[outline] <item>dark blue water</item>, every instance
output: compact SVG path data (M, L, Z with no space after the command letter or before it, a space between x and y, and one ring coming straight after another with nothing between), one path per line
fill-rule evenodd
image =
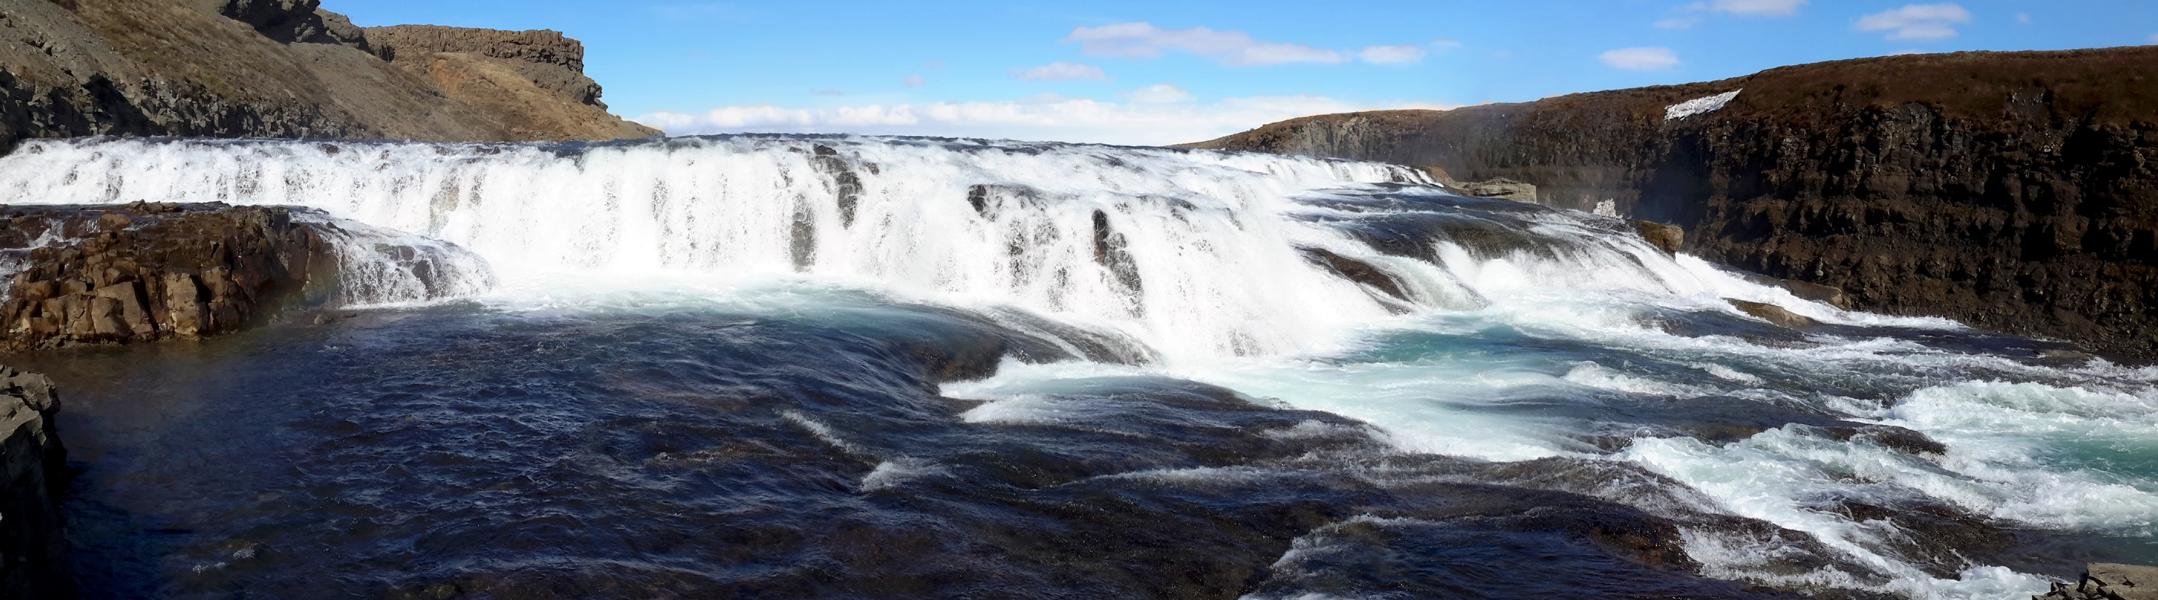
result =
M1358 424L1326 414L1262 407L1221 388L1158 378L1105 378L1076 385L1111 417L1082 425L984 426L957 417L973 403L938 397L937 380L969 346L1012 347L998 333L934 309L902 307L790 317L692 309L593 313L511 312L458 306L363 313L323 326L288 325L203 343L55 354L30 361L69 386L63 426L79 470L68 505L76 574L89 597L580 597L727 596L1230 597L1246 593L1492 594L1740 597L1752 592L1692 575L1671 524L1635 509L1563 491L1568 479L1653 478L1612 466L1551 462L1548 470L1387 453ZM1361 474L1383 465L1389 478Z

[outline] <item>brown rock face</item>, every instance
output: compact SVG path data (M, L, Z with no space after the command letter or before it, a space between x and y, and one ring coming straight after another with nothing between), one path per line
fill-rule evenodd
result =
M1624 215L1685 226L1689 252L1759 273L1840 288L1851 307L1891 313L1941 315L1997 330L2072 339L2114 356L2139 360L2158 359L2158 87L2158 46L2057 52L1969 53L1878 58L1780 68L1726 81L1571 95L1531 103L1478 106L1451 111L1389 111L1306 117L1200 144L1204 147L1309 154L1435 167L1466 180L1505 177L1534 183L1544 204L1584 209L1608 200ZM1667 106L1731 91L1741 92L1722 109L1667 121Z
M45 377L0 366L0 517L0 582L0 598L61 598L73 595L65 559L66 544L56 498L65 472L65 452L53 422L60 403L53 383Z
M110 207L13 207L0 214L0 246L23 248L55 226L69 242L29 249L17 258L28 265L15 275L0 306L0 349L17 350L112 342L124 343L214 335L260 321L290 306L312 304L338 271L333 251L313 225L294 221L290 208L136 204Z
M583 74L584 49L581 43L554 31L505 31L420 25L368 28L365 33L379 56L435 84L452 99L496 113L519 137L572 139L648 137L660 132L607 115L599 84Z
M428 78L375 56L364 33L341 16L319 9L317 0L21 0L0 3L0 150L8 150L24 138L100 135L162 135L224 137L371 138L470 141L605 139L651 135L652 131L620 121L599 108L535 119L529 107L463 101ZM497 84L520 89L563 84L529 80Z

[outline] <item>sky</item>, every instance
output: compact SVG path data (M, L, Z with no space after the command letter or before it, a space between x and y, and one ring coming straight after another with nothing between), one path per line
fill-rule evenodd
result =
M1574 92L1721 79L1782 65L1913 52L2056 49L2158 44L2158 0L1969 0L1919 3L1845 0L1356 0L1185 2L884 1L522 0L323 0L362 26L418 23L509 29L555 29L586 43L587 73L601 83L612 111L676 135L737 132L823 132L928 135L1147 144L1200 141L1295 116L1385 108L1438 108L1529 100Z

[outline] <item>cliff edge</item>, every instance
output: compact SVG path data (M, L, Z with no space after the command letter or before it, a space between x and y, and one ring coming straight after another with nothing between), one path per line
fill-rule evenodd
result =
M598 108L596 83L589 99L574 101L553 93L524 93L558 83L518 78L517 69L483 61L469 66L461 77L430 77L381 57L365 31L312 0L16 0L0 4L0 150L10 149L22 138L100 135L161 135L223 137L375 138L444 141L491 141L593 139L650 136L658 132L619 119ZM491 86L513 99L479 103L471 90Z
M421 25L365 28L365 36L375 52L384 59L434 84L453 100L499 116L515 137L526 139L604 139L658 136L659 131L611 116L601 99L602 87L584 73L584 46L556 31L506 31Z
M1856 308L1893 313L1946 316L1989 329L2070 339L2109 355L2137 360L2158 359L2158 46L2049 52L1962 53L1875 58L1786 67L1721 81L1569 95L1529 103L1485 105L1448 111L1382 111L1297 118L1191 146L1326 156L1414 165L1463 180L1504 178L1533 184L1538 202L1577 209L1604 207L1624 215L1680 225L1689 231L1686 251L1763 274L1843 288Z

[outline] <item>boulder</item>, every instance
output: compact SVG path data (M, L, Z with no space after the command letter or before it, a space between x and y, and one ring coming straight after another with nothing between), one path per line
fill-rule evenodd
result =
M1498 198L1528 203L1538 203L1537 187L1529 183L1506 178L1493 178L1486 180L1460 183L1456 187L1469 195L1479 197Z
M1684 246L1685 232L1683 228L1673 225L1642 220L1636 220L1631 223L1636 233L1645 241L1667 254L1675 254Z
M1815 326L1818 322L1810 318L1793 313L1777 305L1765 303L1734 299L1725 299L1729 304L1746 314L1762 319L1776 325L1788 328L1803 328Z

